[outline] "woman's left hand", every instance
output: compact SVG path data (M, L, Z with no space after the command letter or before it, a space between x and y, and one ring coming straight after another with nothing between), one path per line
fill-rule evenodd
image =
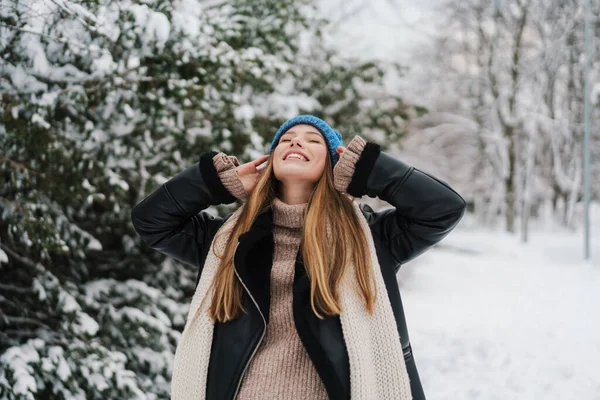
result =
M336 146L336 155L338 156L338 160L333 169L334 181L334 185L337 190L342 193L347 193L347 189L353 178L355 170L355 166L359 159L366 142L360 136L356 135L348 144L347 146Z

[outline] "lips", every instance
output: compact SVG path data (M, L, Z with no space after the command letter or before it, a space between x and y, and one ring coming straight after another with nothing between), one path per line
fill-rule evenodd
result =
M310 160L309 159L306 154L302 153L304 152L293 150L295 151L289 151L284 154L283 160L286 160L290 155L295 154L302 155L300 156L304 157L304 160L301 160L306 162ZM297 158L293 158L293 159L297 159L299 160L301 159Z

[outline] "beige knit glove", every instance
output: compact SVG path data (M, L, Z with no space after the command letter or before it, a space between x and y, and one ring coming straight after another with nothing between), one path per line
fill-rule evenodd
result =
M356 135L349 143L348 145L341 155L333 170L334 178L334 185L337 190L345 194L355 172L355 166L367 142L360 136Z
M235 197L240 200L244 200L247 199L248 195L243 185L238 176L236 167L240 165L240 164L236 156L229 156L223 152L220 152L213 157L213 162L218 174L218 175L226 189Z

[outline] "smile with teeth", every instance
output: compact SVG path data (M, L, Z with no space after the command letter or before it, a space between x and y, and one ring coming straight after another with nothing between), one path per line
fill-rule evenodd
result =
M286 160L291 159L298 159L303 161L307 161L306 158L299 154L293 153L286 157Z

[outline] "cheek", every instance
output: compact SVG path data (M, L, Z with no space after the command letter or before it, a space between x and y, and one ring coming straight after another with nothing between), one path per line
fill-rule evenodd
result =
M326 164L327 156L327 152L325 151L319 151L317 157L318 157L317 164L316 162L314 166L316 170L317 169L319 174L321 174L324 170Z
M270 155L270 156L274 161L279 159L282 155L282 151L280 146L278 146L274 148Z
M276 177L278 176L278 173L284 161L281 159L283 156L283 151L280 149L275 148L271 154L273 166L273 171Z
M318 153L319 161L319 165L325 166L326 162L328 156L327 153L328 153L327 149L321 147Z

